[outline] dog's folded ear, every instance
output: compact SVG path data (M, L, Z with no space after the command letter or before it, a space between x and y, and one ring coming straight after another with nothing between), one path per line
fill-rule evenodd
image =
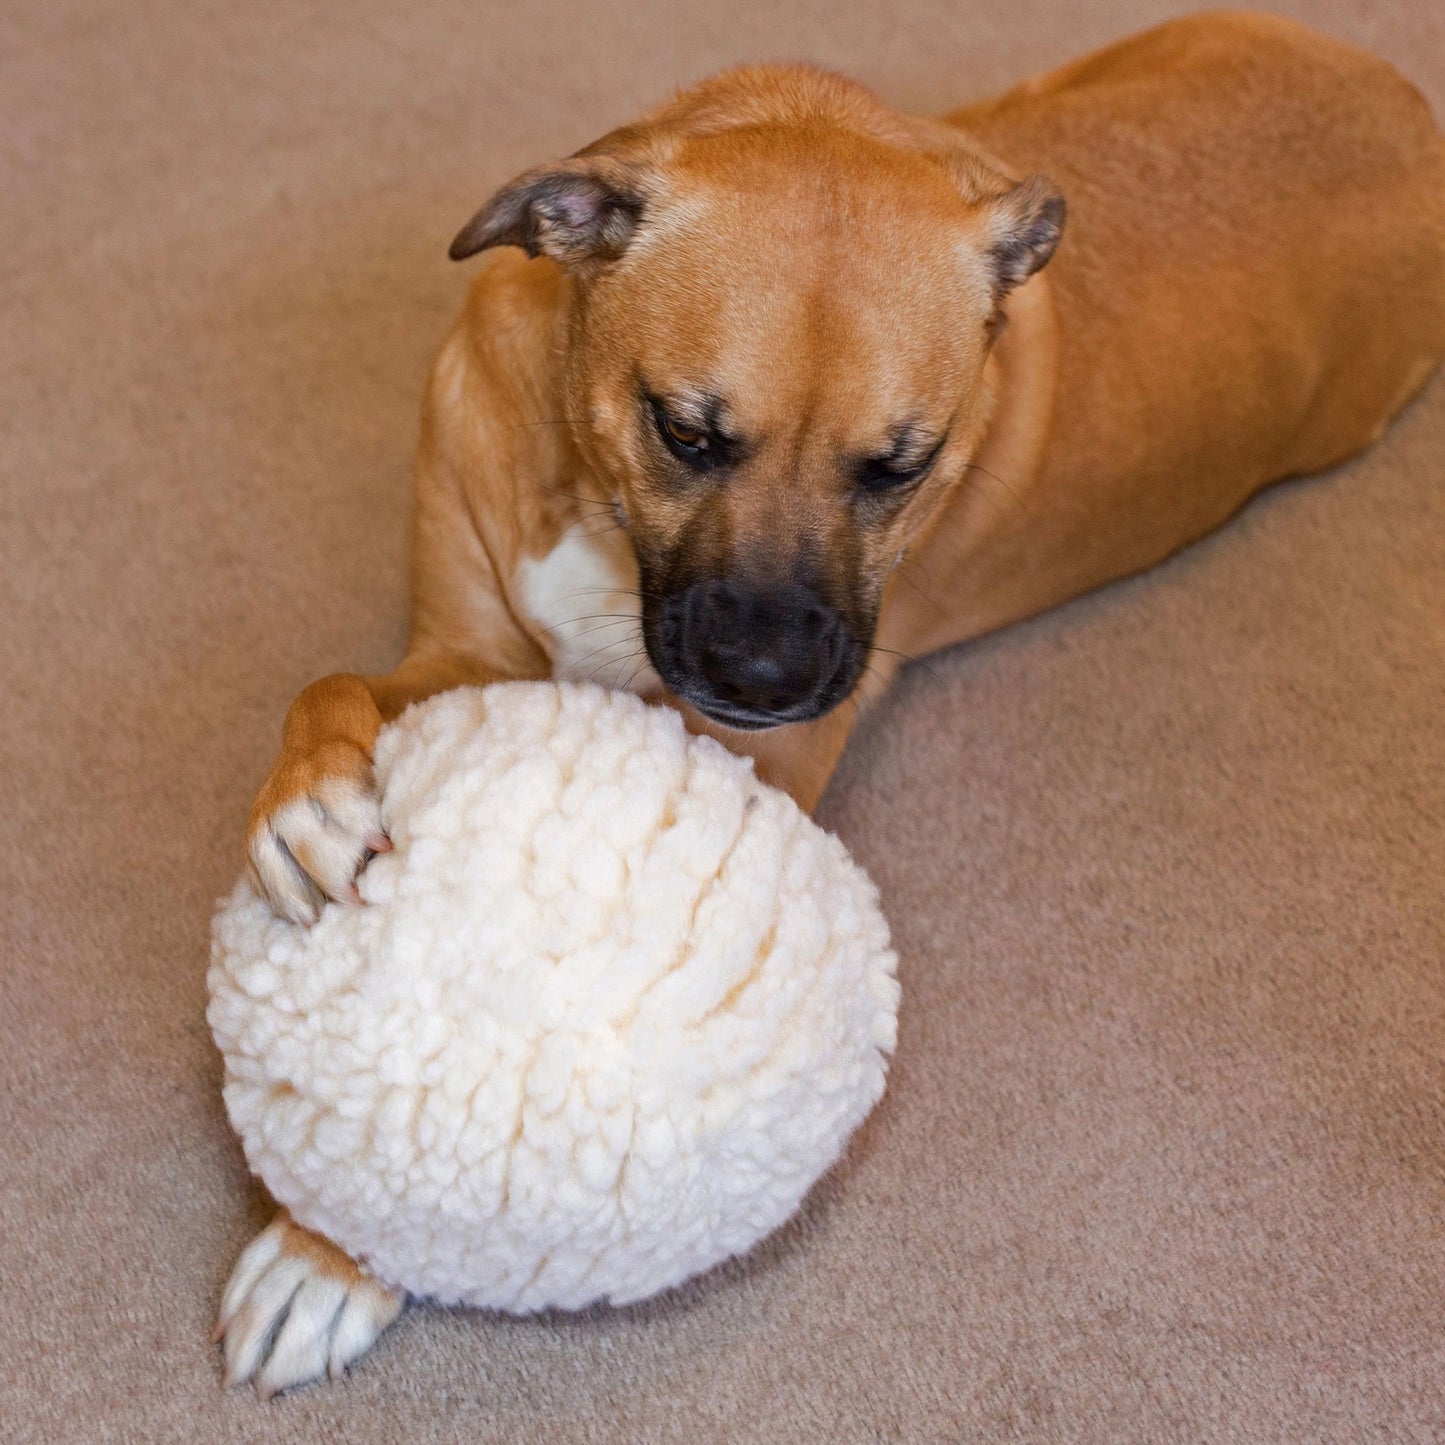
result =
M1067 210L1064 198L1046 177L1037 174L1018 180L962 130L930 118L893 115L897 142L923 153L942 166L959 193L982 221L984 250L993 271L996 303L1049 262L1062 236Z
M1000 300L1041 268L1051 259L1062 235L1067 210L1064 198L1043 175L1033 175L982 202L987 255L995 276L995 300Z
M631 240L642 214L646 189L642 170L614 157L585 154L530 170L502 189L463 227L451 244L448 255L456 261L498 245L520 246L533 256L545 255L564 264L617 259Z

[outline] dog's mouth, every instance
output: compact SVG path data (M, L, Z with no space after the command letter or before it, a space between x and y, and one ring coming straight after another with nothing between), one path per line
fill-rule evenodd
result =
M644 607L643 639L654 669L670 692L714 723L738 731L758 731L817 720L850 696L864 671L869 649L832 609L811 608L805 621L782 631L741 625L700 633L692 588L680 597L654 597L654 605Z
M763 731L797 722L813 721L829 710L831 705L818 708L809 706L787 712L776 712L761 708L732 705L680 680L672 681L658 668L660 675L675 695L713 722L732 729L743 731Z

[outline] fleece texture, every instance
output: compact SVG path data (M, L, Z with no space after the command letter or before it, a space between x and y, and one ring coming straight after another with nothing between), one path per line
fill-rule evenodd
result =
M379 737L375 765L393 852L373 859L360 881L365 907L330 904L311 929L279 921L243 879L215 917L209 1019L226 1064L225 1102L253 1168L297 1219L333 1239L389 1285L436 1299L518 1311L640 1299L745 1250L788 1218L882 1093L899 1003L894 958L875 888L841 843L714 741L689 737L675 713L594 687L533 683L458 690L414 707Z

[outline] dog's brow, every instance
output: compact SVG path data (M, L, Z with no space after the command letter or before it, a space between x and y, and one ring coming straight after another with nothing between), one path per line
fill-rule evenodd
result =
M920 423L912 418L895 426L890 433L888 449L876 457L877 461L893 466L918 464L934 452L939 443Z
M715 436L730 437L726 404L716 392L679 388L654 393L671 417Z

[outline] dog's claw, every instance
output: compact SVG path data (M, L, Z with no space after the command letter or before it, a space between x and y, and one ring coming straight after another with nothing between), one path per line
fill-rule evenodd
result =
M373 1279L364 1278L346 1297L332 1324L326 1368L331 1380L340 1379L349 1365L367 1351L378 1336L399 1314L403 1303L400 1297L387 1290Z
M254 820L248 844L248 860L255 883L279 915L298 925L315 923L326 901L361 902L355 881L372 856L392 851L393 845L381 827L379 803L368 764L354 774L323 776L314 781L309 789Z
M338 1378L400 1313L404 1299L376 1281L328 1241L296 1225L284 1211L241 1255L223 1297L215 1335L224 1344L224 1388L252 1381L262 1399L324 1377Z
M347 1287L335 1278L313 1277L304 1280L292 1298L286 1315L277 1331L269 1354L255 1375L256 1389L261 1396L268 1399L290 1385L319 1378L327 1372L331 1339L335 1324L346 1299Z
M224 1336L238 1309L260 1277L279 1256L284 1235L280 1218L252 1241L239 1257L223 1294L212 1336L213 1342L219 1342Z

